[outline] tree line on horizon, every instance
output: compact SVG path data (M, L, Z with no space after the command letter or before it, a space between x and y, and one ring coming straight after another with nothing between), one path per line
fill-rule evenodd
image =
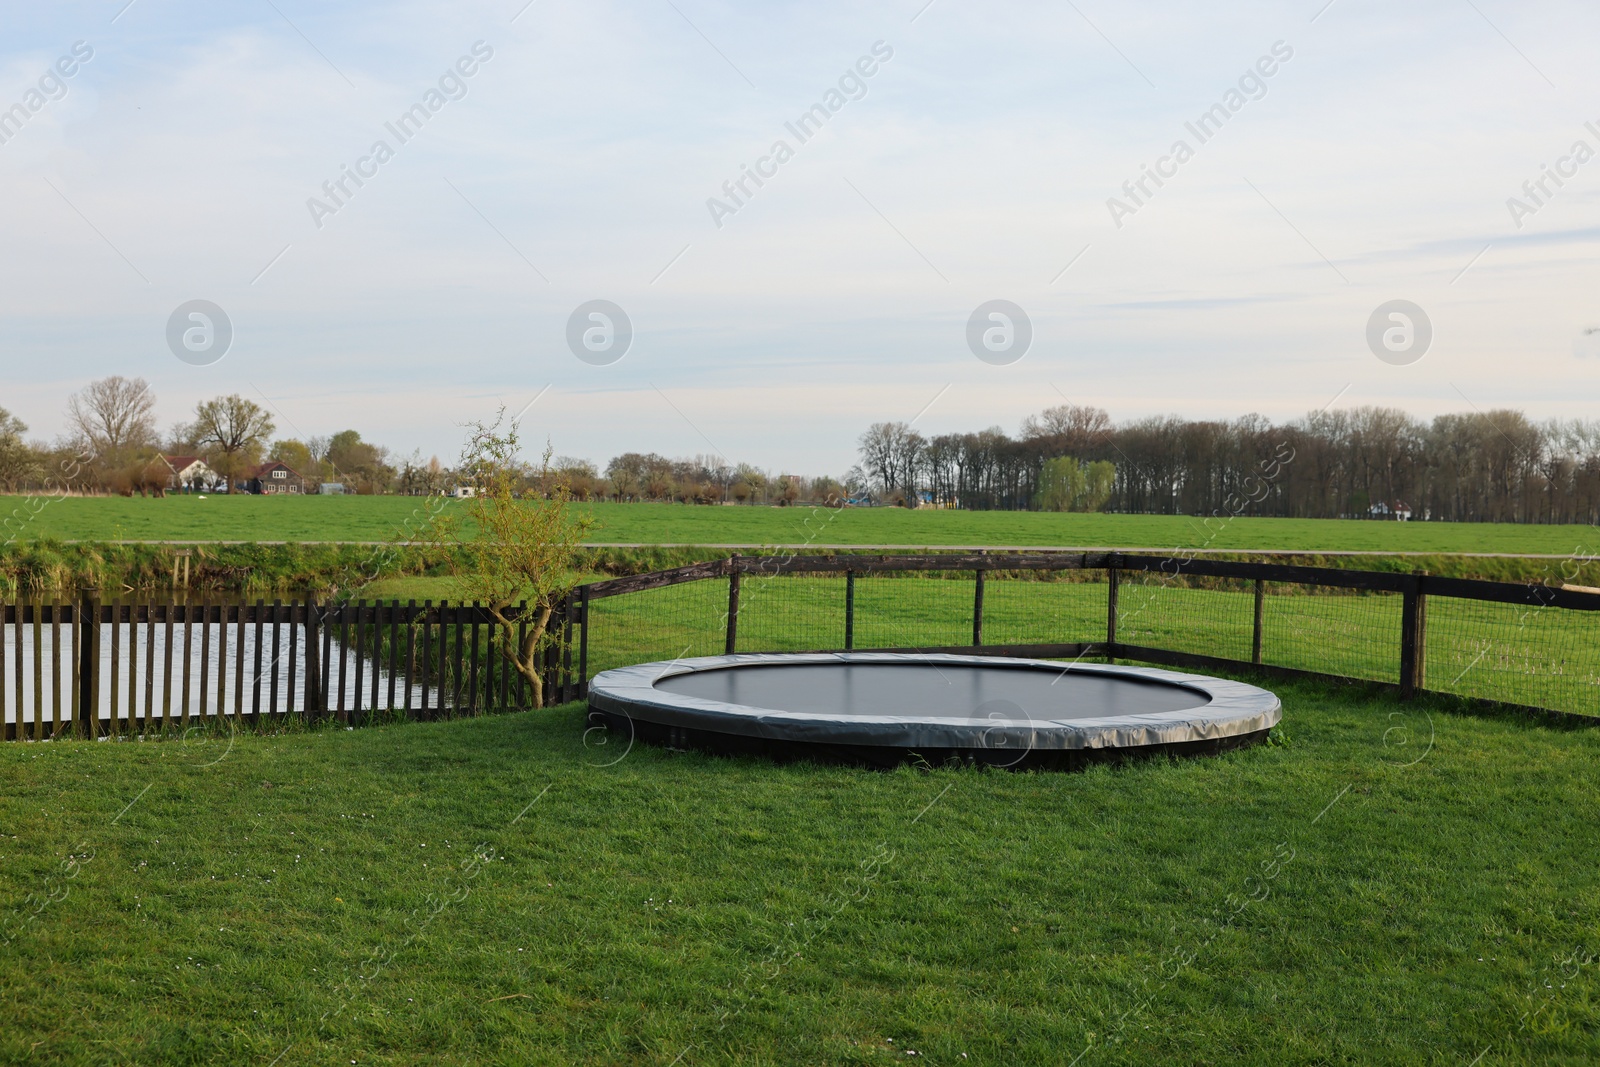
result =
M879 499L976 510L1061 509L1060 458L1072 459L1080 473L1096 467L1111 483L1103 496L1079 494L1079 509L1132 513L1555 523L1600 523L1600 420L1533 420L1513 409L1444 414L1424 422L1399 409L1373 406L1319 411L1279 424L1255 413L1230 420L1193 420L1166 414L1115 424L1107 412L1095 406L1064 404L1025 419L1017 438L996 427L976 432L924 436L903 422L876 423L861 437L859 475Z
M679 458L628 451L605 465L565 456L520 469L526 492L545 494L559 483L578 501L663 501L703 504L855 504L995 510L1105 511L1132 513L1600 524L1600 420L1533 420L1511 408L1446 414L1424 422L1399 409L1373 406L1316 412L1278 424L1256 413L1229 420L1194 420L1168 414L1115 423L1103 408L1063 403L1026 418L1015 438L1000 428L925 436L903 422L875 422L858 440L859 462L842 477L777 474L714 454ZM277 436L272 413L238 394L201 401L189 417L159 432L153 393L142 379L113 376L92 382L67 401L67 432L54 442L25 440L27 425L0 407L0 488L10 493L52 486L83 493L140 492L162 455L197 455L231 485L247 478L265 459L282 461L314 485L337 480L353 492L419 495L444 492L461 482L456 471L436 457L400 456L350 430L307 439Z

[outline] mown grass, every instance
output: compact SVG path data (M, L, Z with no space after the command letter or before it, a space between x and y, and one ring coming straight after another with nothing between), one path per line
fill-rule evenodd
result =
M1580 1064L1600 1058L1600 889L1597 736L1297 684L1284 687L1283 743L1211 759L1139 763L1066 775L780 765L659 750L585 734L580 708L348 731L159 742L15 744L0 747L1 1061L66 1063L889 1063L1060 1063L1437 1063Z
M590 541L645 544L772 544L1060 546L1249 549L1452 553L1471 552L1594 554L1600 547L1600 536L1593 527L1473 523L1407 523L1238 517L1230 520L1183 516L950 511L879 508L829 509L602 503L588 506L597 523ZM7 531L23 540L388 541L401 529L423 529L433 511L447 517L459 513L458 502L412 497L176 497L165 498L65 498L35 509L21 497L0 497L0 513L13 516Z

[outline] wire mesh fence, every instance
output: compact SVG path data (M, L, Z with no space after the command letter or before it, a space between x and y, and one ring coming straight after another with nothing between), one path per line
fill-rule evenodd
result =
M1542 589L1374 572L1339 571L1264 564L1159 560L1106 553L1022 565L1001 561L982 569L941 569L941 559L876 556L850 576L833 560L831 570L806 571L818 561L729 561L723 570L704 569L683 584L595 602L586 678L613 665L721 653L727 646L730 580L743 575L735 626L737 651L760 652L981 647L989 652L1022 645L1047 658L1143 658L1180 664L1253 665L1398 686L1404 694L1424 689L1581 714L1600 715L1600 640L1600 595L1588 600L1566 595L1559 606L1544 606Z
M724 649L727 611L727 586L725 582L696 581L596 600L589 605L587 671L591 675L610 668L640 663L720 654Z
M1117 639L1123 643L1247 661L1251 658L1254 624L1254 583L1235 579L1212 580L1203 588L1183 578L1145 573L1120 583Z
M949 576L937 572L900 575L860 575L855 580L854 648L927 648L971 644L974 597L973 574Z
M845 640L845 618L848 580L844 574L784 574L780 575L745 575L741 584L739 604L738 649L751 652L794 652L843 647Z
M1425 675L1427 688L1459 695L1591 715L1600 714L1600 614L1529 605L1490 603L1434 596L1427 605Z
M1351 591L1321 586L1302 586L1268 582L1263 590L1262 663L1355 679L1399 683L1402 596L1393 592Z
M983 641L995 645L1057 643L1087 643L1104 640L1106 635L1108 582L1104 571L1075 573L1072 581L1061 575L1047 574L1035 579L989 577L985 584L983 619Z

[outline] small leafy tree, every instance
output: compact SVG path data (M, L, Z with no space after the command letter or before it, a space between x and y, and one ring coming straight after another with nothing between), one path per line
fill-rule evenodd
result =
M1084 479L1085 487L1082 509L1089 512L1099 512L1111 497L1114 490L1116 473L1114 464L1105 460L1090 462L1084 470Z
M536 495L525 492L530 472L520 460L520 444L515 423L503 428L503 407L492 424L474 423L458 469L458 482L475 487L477 493L463 502L470 527L456 519L451 530L470 565L462 581L469 598L483 602L498 624L499 653L530 685L533 707L544 707L543 680L538 669L538 652L546 646L551 613L576 583L581 541L594 520L575 512L569 487L551 475L552 450L547 446L534 482L546 488ZM519 638L511 611L516 604L527 602L526 635Z
M303 442L295 438L275 441L268 452L268 458L285 464L306 478L317 480L318 472L309 447Z
M93 454L109 467L126 464L139 449L153 444L155 437L155 397L144 379L112 376L97 380L69 398L67 418L70 429L80 448Z
M1115 483L1115 465L1108 461L1097 461L1085 464L1072 457L1056 457L1046 461L1042 466L1034 502L1039 509L1049 511L1075 511L1098 512L1111 497Z
M1039 488L1035 497L1036 506L1042 510L1062 512L1071 510L1085 493L1085 475L1078 460L1071 457L1057 457L1048 460L1043 464L1039 478Z

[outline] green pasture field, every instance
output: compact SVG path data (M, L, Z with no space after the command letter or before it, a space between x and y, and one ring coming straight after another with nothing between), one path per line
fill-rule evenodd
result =
M1600 553L1600 531L1591 527L1502 524L1390 523L1361 521L1248 518L1202 520L1196 517L1018 512L912 511L897 508L829 509L605 503L588 506L598 522L590 540L609 543L1063 546L1295 550L1307 552L1338 551L1543 554ZM0 498L0 513L11 516L7 535L27 540L391 541L403 530L422 530L431 506L444 515L458 514L462 505L437 498L387 497L328 497L177 496L165 498L64 498L35 510L21 497Z
M619 1064L1268 1064L1590 1064L1600 1057L1600 788L1600 736L1299 683L1278 688L1287 712L1276 744L1216 757L1049 773L788 766L667 751L586 734L580 706L427 724L144 742L0 745L0 1060L10 1063Z

